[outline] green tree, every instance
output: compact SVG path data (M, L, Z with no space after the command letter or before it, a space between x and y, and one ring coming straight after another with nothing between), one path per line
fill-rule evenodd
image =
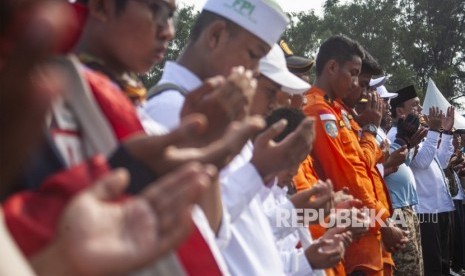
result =
M338 0L326 0L323 16L318 16L313 10L289 14L291 22L283 37L296 54L315 58L320 44L328 37L335 34L344 34L360 42L379 62L387 74L393 75L386 87L392 91L414 83L422 99L427 86L427 80L431 77L445 97L451 101L465 95L465 0L353 0L342 3ZM175 60L178 56L188 41L190 30L199 13L191 6L183 6L177 12L176 37L170 44L166 57L167 60ZM161 75L164 62L154 67L147 75L141 77L148 88L158 82ZM314 79L314 72L311 72L311 79Z
M291 49L297 54L315 57L318 47L322 41L334 34L344 34L360 42L379 62L387 74L392 75L387 87L391 90L396 90L413 83L418 89L419 94L423 98L427 85L427 81L429 77L433 79L443 94L450 100L463 96L465 89L465 12L465 1L461 0L354 0L343 3L338 0L326 0L324 7L324 13L322 17L317 16L313 11L291 14L292 19L290 27L284 35L285 39L290 42Z
M429 0L399 0L399 5L403 7L400 17L400 23L398 44L400 57L405 60L407 64L411 65L419 80L422 88L426 89L428 78L432 78L445 97L449 99L453 99L464 94L465 88L465 4L464 0L445 0L441 1Z

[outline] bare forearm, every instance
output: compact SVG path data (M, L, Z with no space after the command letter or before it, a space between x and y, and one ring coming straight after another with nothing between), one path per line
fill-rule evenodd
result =
M214 233L217 234L221 225L223 214L223 210L221 196L221 191L219 181L216 181L208 190L204 192L199 204L206 216L210 226Z

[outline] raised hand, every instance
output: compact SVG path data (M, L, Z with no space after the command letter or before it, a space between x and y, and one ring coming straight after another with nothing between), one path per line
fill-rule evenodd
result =
M389 223L386 227L382 227L381 229L382 239L383 245L387 251L392 252L394 252L403 248L408 241L408 231L404 231L398 227L391 223Z
M351 243L351 234L345 230L340 228L334 228L329 230L319 239L314 241L305 251L305 255L308 261L314 269L322 269L329 268L334 266L341 261L344 255L346 246Z
M405 145L400 148L392 152L387 159L384 164L385 170L386 168L397 167L404 163L406 159L407 155L407 146Z
M123 275L154 261L178 245L186 236L191 228L191 208L209 184L209 178L205 176L200 165L192 164L159 181L146 190L143 196L122 200L120 198L127 185L129 176L125 170L116 170L73 199L64 212L59 225L57 237L49 247L35 255L31 260L31 264L39 275Z
M357 240L359 239L369 231L369 226L371 221L369 216L362 210L364 209L358 209L361 207L354 207L350 209L352 222L350 226L347 227L347 230L351 232L353 240ZM357 206L361 206L361 203L360 205Z
M428 118L427 122L430 129L431 130L435 131L439 131L442 127L442 124L444 115L442 111L437 107L432 106L429 110Z
M368 227L370 223L370 218L365 214L361 208L363 207L363 203L359 199L355 199L353 198L347 198L335 204L336 212L331 216L335 216L335 220L337 221L337 216L341 209L346 211L344 212L350 212L351 224L345 228L352 233L352 238L355 240L359 239L363 235L368 232Z
M447 131L451 131L453 127L455 118L455 107L451 106L449 107L448 108L445 116L443 119L442 125L444 130Z
M352 241L352 234L346 228L342 227L333 227L335 228L328 229L322 237L323 239L330 240L338 240L343 243L341 244L344 246L344 250L349 246Z
M343 187L342 189L334 193L334 204L336 209L338 205L339 204L340 204L354 200L354 198L350 193L350 191L348 187Z
M192 146L202 146L223 136L225 130L232 121L239 120L248 114L248 108L256 88L256 81L253 77L252 71L246 70L241 66L232 69L231 74L226 78L219 76L206 80L199 88L186 95L185 102L181 111L181 117L196 113L204 114L207 118L209 123L204 135L204 139L200 141L195 141L190 144Z
M261 117L248 117L240 121L234 122L228 127L227 132L223 134L224 138L219 139L201 148L183 147L186 141L204 139L201 135L206 128L207 123L205 116L198 114L194 114L182 119L180 127L165 135L159 136L149 136L143 135L129 139L123 144L131 155L144 164L153 171L156 175L161 176L180 166L190 161L197 161L212 164L216 166L220 169L228 163L234 156L238 154L247 141L266 125Z
M420 126L420 120L418 116L414 114L411 113L404 117L399 118L397 126L397 132L396 137L402 139L407 142L409 142L411 137L417 132Z
M255 139L253 155L250 163L252 163L265 181L269 180L278 172L292 167L297 165L308 155L311 150L314 139L314 122L313 118L307 118L302 121L298 128L279 143L274 142L273 138L279 135L284 129L286 125L286 121L284 120L279 121L259 135Z
M211 166L205 166L194 162L187 164L158 180L149 186L141 193L141 197L146 200L158 218L158 229L159 241L157 245L158 253L154 256L158 257L172 249L177 247L189 233L191 228L191 209L193 205L201 200L204 192L208 190L217 174L217 170Z
M413 148L420 144L421 142L426 136L428 132L428 129L424 127L420 127L415 134L411 136L410 141L410 147Z
M220 169L227 165L241 150L247 141L266 125L264 121L260 116L248 116L240 121L235 121L230 124L223 137L202 148L180 148L172 146L168 147L166 151L167 157L170 160L175 160L178 162L185 162L194 160L206 164L214 164L219 169Z
M333 195L333 189L332 184L329 180L325 182L320 180L313 187L299 192L291 196L290 200L293 204L295 208L300 209L304 209L323 210L323 218L319 218L314 221L309 222L312 223L318 223L318 219L322 219L327 215L334 204ZM320 212L317 213L320 214Z
M367 101L365 109L355 118L357 122L360 126L364 126L368 124L373 124L379 127L381 120L383 112L384 105L383 101L376 92L371 92L367 94Z

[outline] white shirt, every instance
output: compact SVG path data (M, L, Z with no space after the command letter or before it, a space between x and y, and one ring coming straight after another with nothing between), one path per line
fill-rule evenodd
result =
M150 130L158 129L159 130L165 128L171 130L179 125L180 121L180 113L184 100L184 96L176 91L166 91L161 94L151 99L139 108L138 112L144 127L150 126ZM212 253L223 275L229 275L229 271L220 251L229 242L231 235L231 227L229 226L230 218L227 210L223 207L223 215L220 227L216 236L213 232L202 209L197 206L193 210L193 221L209 246ZM188 70L174 62L168 61L165 65L164 72L159 83L173 83L178 85L187 91L191 91L201 84L201 80Z
M287 196L287 187L282 188L277 185L273 185L271 195L264 199L263 204L265 212L269 219L275 235L276 244L281 256L284 266L286 275L325 275L324 270L313 270L309 262L308 261L304 250L310 246L313 242L308 228L302 227L277 227L276 222L276 209L279 208L293 211L294 207ZM300 241L301 247L295 248Z
M462 187L460 178L458 176L456 172L454 171L453 173L455 178L458 185L458 188L459 190L456 196L452 198L454 199L452 200L459 200L463 201L465 198L465 192Z
M388 148L386 149L389 149L391 141L394 141L389 139L384 131L381 127L378 127L378 129L376 139L380 147L381 143L385 142L389 143L388 144L384 146ZM384 178L384 167L383 163L377 163L376 166L381 176Z
M395 141L396 136L397 132L397 128L396 126L392 126L388 132L387 135L387 139L389 139L389 141Z
M228 243L223 241L220 246L230 272L234 275L284 275L284 269L275 245L271 227L262 209L261 202L258 195L262 189L269 190L264 184L260 176L253 165L249 163L252 153L252 146L250 142L230 165L221 172L220 180L224 213L229 213L231 224L231 238ZM185 98L178 92L169 90L149 100L145 107L145 109L151 117L169 129L176 127L180 121L180 113ZM173 83L190 92L201 85L201 80L194 74L186 68L173 62L167 62L160 83Z
M176 127L180 124L180 113L185 100L183 95L179 92L174 90L168 90L152 98L147 102L144 108L146 112L150 115L150 117L170 130ZM177 85L189 92L194 90L202 84L202 81L193 73L183 66L171 61L167 61L161 78L158 84L168 83L172 83Z
M448 163L453 152L452 135L443 134L441 143L438 150L439 137L440 133L429 130L425 140L419 144L418 152L410 164L415 179L419 203L416 207L417 213L434 213L449 212L454 210L454 205L448 187L447 179L444 174L443 169L447 167ZM389 133L395 137L397 130L392 127Z
M36 275L31 268L28 263L25 257L21 253L13 239L10 234L4 221L3 214L1 207L0 208L0 255L2 256L0 259L0 275L10 275L27 276L31 276Z
M153 135L164 135L169 133L168 129L166 128L162 125L153 120L146 112L144 108L145 104L143 104L137 107L136 108L137 114L146 134Z
M249 161L252 156L253 145L249 142L238 156L221 173L221 178L223 202L227 207L231 216L232 235L228 245L222 252L230 271L234 275L285 275L284 265L276 245L272 229L267 217L264 212L261 197L267 198L270 193L270 189L266 187L257 171L253 169Z
M463 187L463 183L465 182L465 179L463 178L460 179L461 187L459 189L462 189L462 195L463 195L462 199L462 203L465 204L465 191L462 187Z

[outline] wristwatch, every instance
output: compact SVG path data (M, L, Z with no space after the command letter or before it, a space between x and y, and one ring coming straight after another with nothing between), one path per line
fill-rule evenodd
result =
M364 126L363 125L362 131L365 131L370 133L374 135L375 136L377 135L377 131L378 129L376 125L371 123L368 124Z
M442 134L453 135L454 133L454 131L452 130L444 130L443 129Z

